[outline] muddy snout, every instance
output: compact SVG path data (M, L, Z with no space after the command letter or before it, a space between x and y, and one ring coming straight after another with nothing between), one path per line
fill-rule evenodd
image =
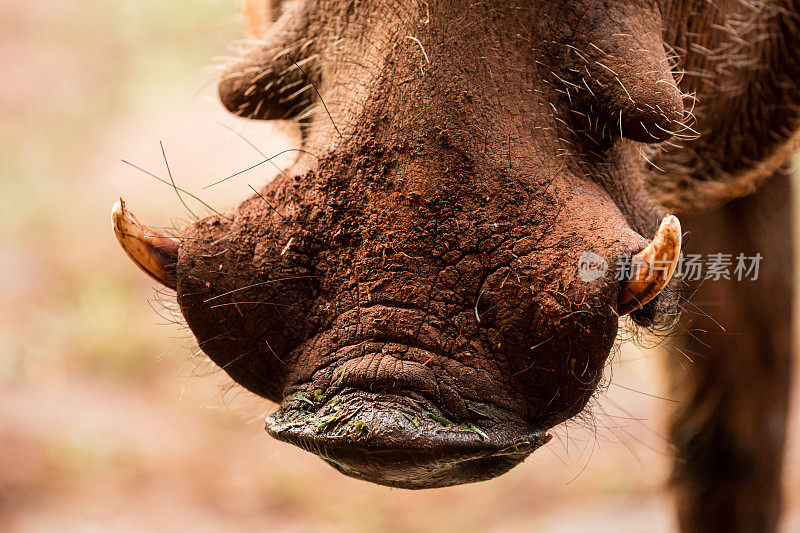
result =
M680 248L680 225L674 217L666 217L650 240L631 229L616 209L600 210L597 196L568 204L559 218L546 225L530 220L538 212L528 208L513 225L483 215L439 220L430 211L380 209L380 218L369 221L375 233L333 244L318 238L356 230L336 220L312 226L280 226L282 219L256 225L245 215L226 222L215 219L191 225L179 243L146 227L120 203L113 211L114 229L125 252L152 277L176 289L183 314L207 354L236 381L256 393L280 403L280 409L266 420L266 430L274 437L312 452L349 476L403 489L440 487L490 479L508 471L549 440L546 431L581 412L599 385L605 363L616 337L619 315L636 310L656 296L671 277ZM261 231L251 255L230 253L222 237L254 227ZM636 268L621 282L612 277L615 258L626 253ZM589 219L572 214L596 213Z
M309 395L298 394L286 398L277 412L267 418L265 425L269 435L317 455L337 469L349 476L389 486L410 489L432 488L486 480L505 473L550 439L549 435L519 422L493 420L490 414L476 404L470 419L455 420L417 391L369 392L348 387L330 396L318 390Z

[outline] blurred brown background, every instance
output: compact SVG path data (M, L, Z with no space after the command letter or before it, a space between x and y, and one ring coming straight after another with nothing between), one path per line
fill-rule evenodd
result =
M261 160L255 150L218 123L227 124L271 154L298 141L291 125L247 124L226 115L214 99L214 75L207 68L240 33L235 0L39 0L3 0L0 6L0 229L0 531L229 531L534 531L674 531L668 494L662 488L670 464L664 424L670 405L660 372L667 359L684 357L670 348L657 353L626 345L610 364L613 382L588 415L556 430L555 440L505 477L476 485L419 492L392 490L345 478L315 457L270 439L262 430L262 419L274 406L240 390L195 352L190 334L170 317L170 301L155 294L153 284L124 257L111 231L109 210L121 194L138 216L155 226L180 227L189 216L170 188L120 162L122 158L166 177L158 141L163 141L177 182L221 210L234 204L275 174L265 165L213 188L201 188ZM796 401L787 477L786 531L800 531L800 409Z

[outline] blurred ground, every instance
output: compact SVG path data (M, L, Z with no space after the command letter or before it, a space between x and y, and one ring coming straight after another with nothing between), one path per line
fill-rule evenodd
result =
M189 334L172 320L149 283L120 252L110 227L109 208L120 194L141 218L156 226L179 227L188 216L171 189L119 162L122 157L160 175L166 175L158 144L163 139L176 181L221 209L250 194L249 184L262 185L273 173L262 167L207 191L201 187L261 160L256 151L216 122L228 124L273 154L296 140L290 126L245 124L225 115L214 99L213 75L202 70L239 33L234 0L173 1L4 0L0 7L0 65L4 74L0 90L0 349L0 531L186 530L353 531L585 531L673 531L668 495L661 488L667 474L669 454L663 436L667 408L659 370L674 353L655 354L627 346L613 361L614 383L593 411L595 417L558 429L557 439L508 475L476 485L420 492L392 490L345 478L313 456L268 438L260 426L271 405L234 388L221 372L194 356ZM800 531L800 407L797 403L787 472L789 508L784 530Z

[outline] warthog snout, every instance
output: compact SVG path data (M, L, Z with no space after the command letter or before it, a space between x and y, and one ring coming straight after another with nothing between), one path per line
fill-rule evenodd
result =
M652 201L643 176L657 143L691 134L662 35L661 11L651 2L548 2L317 2L309 0L285 3L281 17L260 40L248 44L220 82L221 101L231 112L254 119L292 118L302 125L305 145L296 165L231 211L192 223L174 240L143 226L121 203L114 210L115 231L128 255L151 276L176 291L181 310L204 352L242 386L281 405L265 424L269 434L317 454L346 474L391 486L421 488L477 481L504 473L548 441L547 430L581 412L598 387L623 314L643 323L654 318L681 251L681 224Z

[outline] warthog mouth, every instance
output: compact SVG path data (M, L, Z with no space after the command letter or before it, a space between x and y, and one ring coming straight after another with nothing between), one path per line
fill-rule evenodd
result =
M245 285L224 275L202 282L212 272L224 272L224 265L206 263L228 254L208 249L192 252L189 246L207 241L209 237L176 239L158 234L135 218L120 200L112 212L115 231L125 251L147 273L178 292L181 309L208 356L246 388L282 405L265 423L271 436L317 454L346 475L380 484L404 488L432 488L486 480L504 474L549 440L546 430L580 413L596 389L617 331L617 315L633 313L652 303L667 285L676 267L681 239L680 224L674 216L665 217L650 244L640 237L613 241L603 247L608 262L632 247L641 250L631 256L632 273L619 283L608 279L592 284L574 278L574 253L534 253L536 246L522 237L506 250L501 247L472 257L422 260L428 278L420 278L402 261L392 267L373 265L368 251L360 267L376 274L362 274L336 261L286 271L284 263L266 273L247 270L262 263L235 260L230 266L246 279L259 281ZM248 290L246 303L266 306L247 313L209 303L223 296L242 297ZM460 266L439 268L449 260ZM543 263L555 272L543 273ZM209 228L198 224L200 234Z
M449 420L438 408L415 392L372 393L347 388L325 401L298 395L286 399L279 410L266 419L266 429L274 437L317 455L346 475L379 484L406 489L435 488L487 480L503 474L520 463L535 450L550 440L550 435L519 423L489 421L488 416L476 407L475 416L484 422Z
M550 439L549 435L503 407L464 398L460 385L471 385L467 378L475 372L453 359L448 371L459 376L457 382L447 385L424 361L443 361L428 350L394 342L367 340L336 348L335 362L301 379L302 385L290 388L278 411L267 418L266 429L273 437L314 453L346 475L384 485L409 489L433 488L487 480L507 472Z

